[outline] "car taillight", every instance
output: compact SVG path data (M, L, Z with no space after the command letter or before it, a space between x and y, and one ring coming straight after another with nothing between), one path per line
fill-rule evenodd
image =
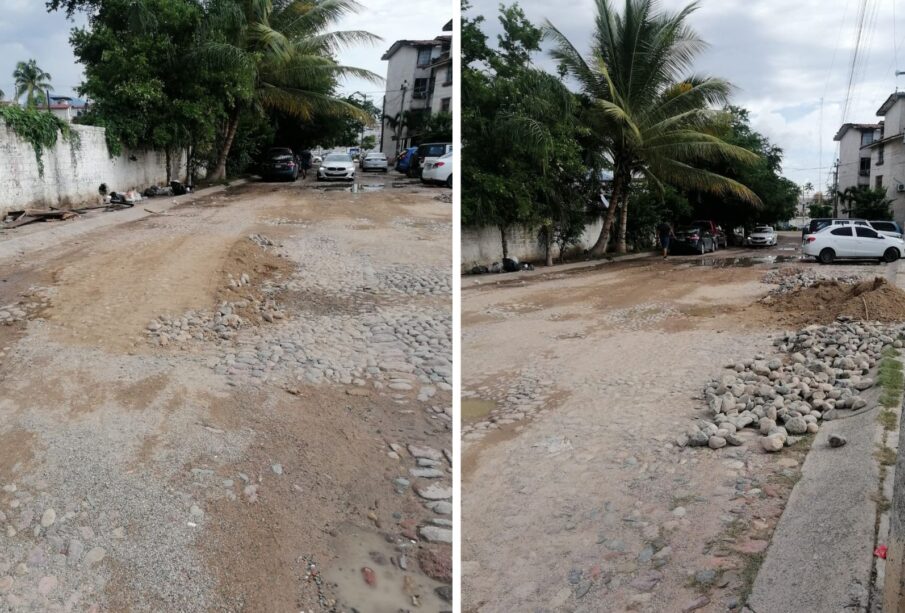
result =
M693 234L690 236L690 240L699 240L699 235L695 234Z
M295 163L293 162L289 162L288 165L290 168L294 168L295 167Z
M436 167L440 167L444 166L445 163L443 162L438 162L433 165L436 169Z
M805 238L806 242L810 243L816 241L816 237L814 236L806 236Z

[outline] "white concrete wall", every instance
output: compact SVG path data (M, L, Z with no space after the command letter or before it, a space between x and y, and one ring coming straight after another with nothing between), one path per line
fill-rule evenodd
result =
M452 81L446 84L446 77L448 65L439 66L435 72L435 86L431 102L431 109L434 114L438 113L442 111L442 100L445 98L452 98L453 92ZM452 112L453 107L451 102L449 112Z
M98 187L105 182L110 191L143 190L153 184L163 184L167 178L164 152L123 150L122 155L113 158L109 156L103 128L87 126L71 126L80 138L80 144L76 147L60 138L54 148L43 152L44 174L40 176L32 144L21 139L10 129L0 122L0 215L5 215L6 211L24 208L45 208L51 206L59 208L74 208L99 201Z
M427 108L430 102L430 97L418 98L412 98L415 80L422 78L430 80L431 72L430 67L417 67L418 47L404 46L397 50L388 61L384 107L385 115L393 117L403 110ZM390 158L396 155L397 143L393 140L394 132L388 122L384 121L382 127L384 136L382 150ZM439 41L431 52L434 57L438 56L440 52ZM404 81L408 82L404 100L400 89ZM407 131L403 128L402 139L406 139Z
M849 128L840 141L839 148L839 170L838 179L839 191L843 191L847 188L862 185L868 185L869 177L859 177L860 157L870 157L870 149L861 150L862 131L854 128Z
M461 270L466 271L477 265L489 266L494 262L502 261L502 247L499 229L493 225L479 228L463 228L461 235ZM541 262L545 261L545 251L538 240L538 229L518 226L510 228L507 236L509 255L516 258L520 261ZM597 241L604 220L600 218L587 226L578 245L574 249L580 252L588 249ZM559 258L558 250L554 248L554 257Z

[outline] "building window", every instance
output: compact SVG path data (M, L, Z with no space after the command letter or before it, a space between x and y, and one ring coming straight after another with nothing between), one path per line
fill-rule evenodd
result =
M441 112L449 112L450 110L451 102L451 98L443 98L441 101Z
M875 178L875 188L879 189L883 187L883 183L882 182L883 176L878 174Z
M870 159L871 158L867 157L860 158L860 163L859 174L860 176L869 177L870 173Z
M873 142L873 130L868 132L862 132L861 137L861 146L863 147L869 145Z
M444 81L444 85L451 85L453 77L453 73L452 64L450 63L446 68L445 72Z
M429 80L428 78L416 78L415 80L413 92L413 98L422 99L426 97L428 92Z
M879 145L877 149L878 152L876 165L882 165L884 162L884 145Z
M420 67L426 66L430 64L431 59L432 47L422 47L418 49L417 64Z

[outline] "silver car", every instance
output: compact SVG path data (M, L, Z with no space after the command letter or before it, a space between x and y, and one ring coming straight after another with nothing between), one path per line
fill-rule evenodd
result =
M318 169L317 176L317 181L326 180L349 180L351 181L355 179L355 165L351 155L347 153L331 153L326 155Z
M361 162L361 170L365 172L370 170L375 171L388 172L388 162L385 153L373 152L365 155Z

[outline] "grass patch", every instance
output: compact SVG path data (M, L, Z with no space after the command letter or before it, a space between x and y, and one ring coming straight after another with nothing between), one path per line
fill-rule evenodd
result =
M755 580L761 566L766 556L766 552L754 554L748 554L743 557L743 565L739 572L739 576L741 583L739 598L739 607L743 606L747 603L747 599L750 595Z
M892 450L884 445L878 445L875 456L882 466L893 466L896 461L896 453Z
M898 417L895 411L890 409L883 409L878 415L878 420L886 432L896 431L898 424ZM884 406L890 406L884 403Z
M897 359L898 353L893 347L887 347L883 352L883 357L878 366L877 380L882 390L879 402L883 407L894 407L899 406L905 386L905 374L902 363ZM888 418L881 418L881 422L886 426L882 420ZM887 430L892 429L887 426Z
M686 495L682 496L672 496L672 505L670 511L678 507L687 507L692 503L697 501L697 496L693 495Z

